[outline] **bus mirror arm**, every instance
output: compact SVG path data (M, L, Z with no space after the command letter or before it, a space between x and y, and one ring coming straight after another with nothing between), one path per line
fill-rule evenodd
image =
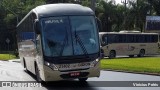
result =
M100 51L100 55L99 59L103 59L104 57L104 52L102 51Z
M39 21L36 19L35 18L34 27L36 34L40 34L40 28Z
M101 20L96 17L96 19L99 31L102 31L102 25Z
M99 57L100 60L104 58L104 49L103 51L102 46L100 46L100 50Z

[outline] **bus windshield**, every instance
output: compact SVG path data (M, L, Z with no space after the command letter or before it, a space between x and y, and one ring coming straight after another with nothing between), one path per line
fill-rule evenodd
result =
M44 55L47 56L51 57L66 56L78 55L91 54L98 53L99 50L98 39L97 29L94 17L92 16L68 16L70 17L65 16L63 17L54 17L46 18L42 19L42 28L43 26L42 33L42 39Z

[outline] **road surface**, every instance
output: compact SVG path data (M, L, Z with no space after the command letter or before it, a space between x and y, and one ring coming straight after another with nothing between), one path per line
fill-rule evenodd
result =
M59 82L59 84L53 84L49 85L45 84L42 84L42 87L38 86L40 87L0 87L0 90L36 90L48 90L52 89L57 90L73 90L77 89L78 90L82 89L86 90L90 89L91 90L160 90L160 86L158 87L110 87L110 86L108 87L109 84L112 83L112 85L118 83L131 83L129 82L124 82L127 81L133 81L133 82L145 81L149 82L150 81L160 81L160 76L145 75L139 74L126 73L120 72L105 71L101 71L101 76L98 78L89 78L86 83L81 83L63 82ZM35 81L34 75L33 75L30 73L26 73L23 69L23 68L20 63L15 62L1 61L0 62L0 81L3 81L3 82L7 81ZM69 87L63 87L63 85L67 85ZM118 85L113 85L116 86ZM2 82L0 82L1 84Z

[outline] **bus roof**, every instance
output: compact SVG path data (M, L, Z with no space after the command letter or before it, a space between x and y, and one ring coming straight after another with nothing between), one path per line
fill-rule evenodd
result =
M143 34L141 35L145 34L146 36L146 34L151 35L149 34L154 34L158 35L158 33L142 33L144 32L136 33L138 32L134 33L135 32L131 33L133 32L128 33L124 32L125 33L119 32L100 32L98 33L102 35L105 34Z
M66 4L68 3L63 4L59 3L61 4L49 4L38 6L37 7L33 9L33 13L34 12L38 15L39 19L41 17L56 16L71 15L94 15L94 13L90 8L83 6L82 6L78 4L68 4L70 3Z
M38 18L45 17L54 16L58 16L73 15L95 15L93 11L91 11L93 10L89 8L78 4L62 3L64 4L60 3L58 4L50 4L42 5L38 6L30 11L18 24L17 27L27 18L30 14L35 13Z

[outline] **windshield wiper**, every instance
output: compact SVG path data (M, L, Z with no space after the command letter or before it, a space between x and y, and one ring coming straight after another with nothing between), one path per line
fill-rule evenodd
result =
M77 42L81 45L80 46L82 49L84 53L87 57L89 57L88 53L81 39L77 33L77 30L75 28L75 36L76 42L79 41Z

